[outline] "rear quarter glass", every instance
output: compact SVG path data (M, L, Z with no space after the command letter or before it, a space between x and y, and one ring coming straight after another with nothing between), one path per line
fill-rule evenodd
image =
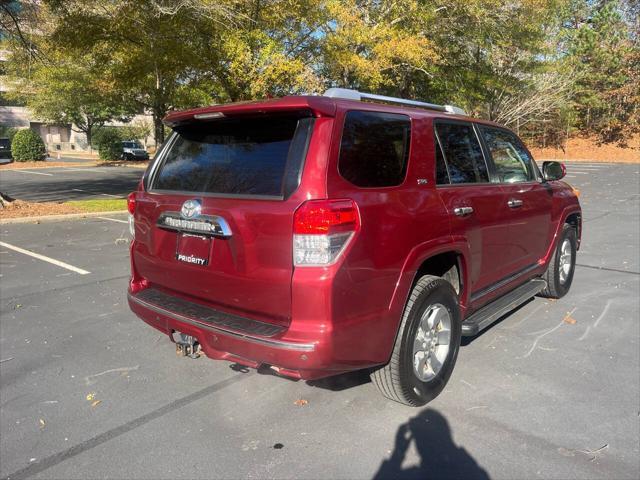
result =
M305 111L294 114L266 115L251 117L235 117L205 121L196 121L174 128L176 135L161 158L159 166L151 182L151 189L157 191L195 193L216 195L286 197L298 186L301 170L313 123L313 119Z
M341 176L355 186L366 188L390 187L400 185L404 180L407 168L411 131L411 121L408 116L400 114L364 111L355 110L347 112L345 116L340 146L338 169Z

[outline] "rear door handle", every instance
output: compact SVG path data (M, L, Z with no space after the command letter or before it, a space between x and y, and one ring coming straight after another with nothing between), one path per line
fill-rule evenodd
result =
M523 201L518 199L511 199L509 200L508 201L508 206L511 208L517 208L522 206L523 205Z
M473 208L468 206L464 206L466 207L458 207L454 208L454 213L455 215L463 217L469 215L473 213Z

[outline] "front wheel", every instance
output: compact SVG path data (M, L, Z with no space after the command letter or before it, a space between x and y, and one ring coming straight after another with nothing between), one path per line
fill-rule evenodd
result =
M439 277L427 275L420 278L413 289L405 310L389 363L371 373L371 379L384 396L400 403L413 406L421 406L433 399L443 390L453 370L457 357L461 336L461 321L457 295L451 284Z
M577 245L577 237L575 228L569 224L565 224L561 235L555 250L543 278L547 283L547 287L539 294L544 297L558 299L564 296L569 290L571 286L575 269Z

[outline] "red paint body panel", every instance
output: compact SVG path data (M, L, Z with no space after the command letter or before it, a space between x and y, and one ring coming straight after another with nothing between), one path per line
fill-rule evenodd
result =
M231 360L253 367L264 363L280 367L283 374L303 378L316 378L388 362L405 304L420 266L432 256L448 252L458 254L461 281L460 304L464 316L529 279L544 272L562 225L570 214L580 214L579 202L569 186L561 182L435 186L433 119L443 114L424 110L317 97L288 97L272 101L209 107L169 114L168 123L191 121L196 114L221 112L226 116L309 109L316 118L299 185L293 194L285 199L223 198L215 195L167 194L138 189L135 216L135 240L131 248L133 282L141 280L180 297L229 313L287 328L273 340L292 344L313 344L313 350L302 352L214 332L161 314L130 301L131 309L149 324L169 335L173 329L196 337L208 357ZM410 155L405 179L399 187L357 188L339 175L337 163L344 117L348 110L365 110L405 114L411 119ZM342 197L356 202L361 224L337 262L325 267L294 267L292 257L293 212L306 200ZM176 232L158 229L155 224L161 212L179 212L184 200L201 198L203 214L223 216L233 231L231 238L213 238L209 265L203 267L176 262ZM483 294L491 286L531 265L537 266L502 287ZM473 206L474 216L458 217L452 212L458 206ZM523 200L523 207L514 210L506 204L511 197ZM454 115L445 117L477 121Z

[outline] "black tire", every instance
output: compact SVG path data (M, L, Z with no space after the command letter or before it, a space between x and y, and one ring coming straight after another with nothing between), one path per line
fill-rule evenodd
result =
M547 287L540 292L540 296L548 298L558 299L564 296L569 290L571 286L575 270L577 243L577 236L575 228L569 224L565 224L553 254L546 271L542 277L547 283ZM571 254L570 269L564 280L561 280L560 269L560 265L562 254L562 247L566 241L570 242L569 243Z
M413 289L406 306L389 363L371 372L371 380L385 397L403 404L413 406L421 406L435 398L444 388L452 372L457 358L461 336L461 317L456 292L451 284L439 277L427 275L420 278ZM430 306L437 304L444 306L450 317L450 337L448 353L435 377L427 381L421 380L414 371L413 360L413 343L419 328L422 315Z

